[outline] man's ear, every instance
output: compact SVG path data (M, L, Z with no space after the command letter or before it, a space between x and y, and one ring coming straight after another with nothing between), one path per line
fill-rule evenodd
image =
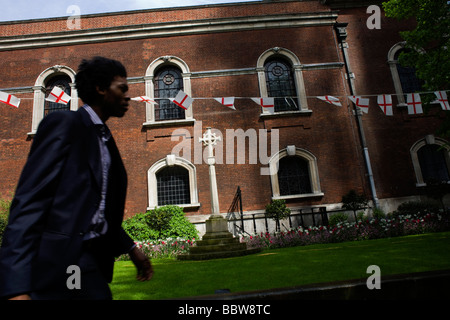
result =
M100 86L97 85L96 87L96 91L99 95L104 96L106 93L106 89L101 89Z

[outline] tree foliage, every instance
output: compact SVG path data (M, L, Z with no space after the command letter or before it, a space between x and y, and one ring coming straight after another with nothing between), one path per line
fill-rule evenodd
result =
M347 194L342 197L343 208L348 210L352 210L355 214L355 220L356 218L356 211L362 209L363 209L367 206L368 202L367 197L363 194L359 194L354 190L350 190Z
M445 0L392 0L382 3L387 17L395 18L400 20L416 18L416 27L412 30L400 32L401 37L406 41L406 50L400 54L399 61L402 65L416 68L416 76L424 82L423 89L427 91L442 90L448 89L449 82L450 58L450 4Z

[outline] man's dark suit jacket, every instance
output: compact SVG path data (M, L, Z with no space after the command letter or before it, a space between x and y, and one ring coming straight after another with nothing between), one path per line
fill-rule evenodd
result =
M99 142L95 127L86 111L82 108L75 112L54 112L45 117L41 122L32 144L27 162L23 170L11 207L9 221L0 251L0 296L11 296L46 289L58 283L67 283L67 266L76 265L81 254L83 239L101 199L101 183L102 175ZM114 140L111 138L108 145L112 160L109 175L105 214L108 225L108 230L100 259L102 272L109 282L112 278L114 257L127 252L133 245L133 241L124 231L121 226L124 210L127 185L127 175Z

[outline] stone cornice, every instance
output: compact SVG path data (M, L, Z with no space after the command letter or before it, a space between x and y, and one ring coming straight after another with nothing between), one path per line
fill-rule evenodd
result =
M277 28L308 27L313 26L332 25L336 22L337 16L337 12L318 12L314 13L308 13L245 17L199 20L124 26L118 27L82 30L76 30L45 34L19 36L5 37L0 38L0 51L17 50L91 43L106 42L152 38L223 32L270 29Z

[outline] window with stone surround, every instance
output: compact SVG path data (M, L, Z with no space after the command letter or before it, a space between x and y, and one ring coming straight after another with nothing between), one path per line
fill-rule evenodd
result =
M321 190L316 157L308 151L294 146L289 146L273 156L269 162L272 191L272 199L287 199L296 198L319 197L324 195Z
M421 90L422 85L421 81L417 78L416 73L414 68L409 67L405 67L399 64L398 58L401 52L404 51L405 43L401 42L402 43L398 43L391 48L388 54L388 64L389 64L396 94L398 105L396 105L402 107L407 107L405 98L407 93L413 93Z
M69 76L65 75L57 75L49 80L46 85L46 99L54 87L59 87L63 91L70 96L71 94L71 89L70 84L71 80ZM44 117L50 113L57 111L65 111L70 110L70 101L66 104L52 102L45 100L44 111Z
M305 89L302 71L303 68L297 56L292 52L283 48L275 47L264 52L259 58L257 64L257 70L261 97L274 97L275 107L275 114L271 114L266 108L262 108L261 116L271 116L295 114L309 114L312 112L308 107Z
M189 161L183 158L172 155L168 155L151 166L148 172L148 187L149 203L148 210L153 209L158 206L171 205L177 205L183 207L199 207L197 186L196 167Z
M75 85L75 71L66 66L60 65L56 65L43 71L37 79L33 88L34 94L32 124L31 131L27 134L33 137L36 132L40 122L48 113L60 110L69 110L76 111L78 108L78 94ZM62 104L51 103L45 100L51 90L55 86L60 86L67 93L71 96L71 101L67 106Z
M292 66L286 59L279 57L272 57L266 61L265 68L267 91L269 97L274 97L275 108L275 112L292 111L298 111L299 109L296 99L297 94L293 74Z
M177 94L180 90L191 96L191 73L186 63L180 58L173 56L165 56L156 59L151 63L147 69L145 77L145 95L156 101L157 104L152 104L146 103L146 118L144 123L144 127L149 127L175 125L183 125L192 124L196 121L193 117L193 105L187 110L182 109L171 102L168 98L175 98Z
M450 181L450 154L449 143L446 141L433 135L427 135L426 137L416 142L410 150L411 156L416 177L416 187L427 186L427 182L439 182Z

